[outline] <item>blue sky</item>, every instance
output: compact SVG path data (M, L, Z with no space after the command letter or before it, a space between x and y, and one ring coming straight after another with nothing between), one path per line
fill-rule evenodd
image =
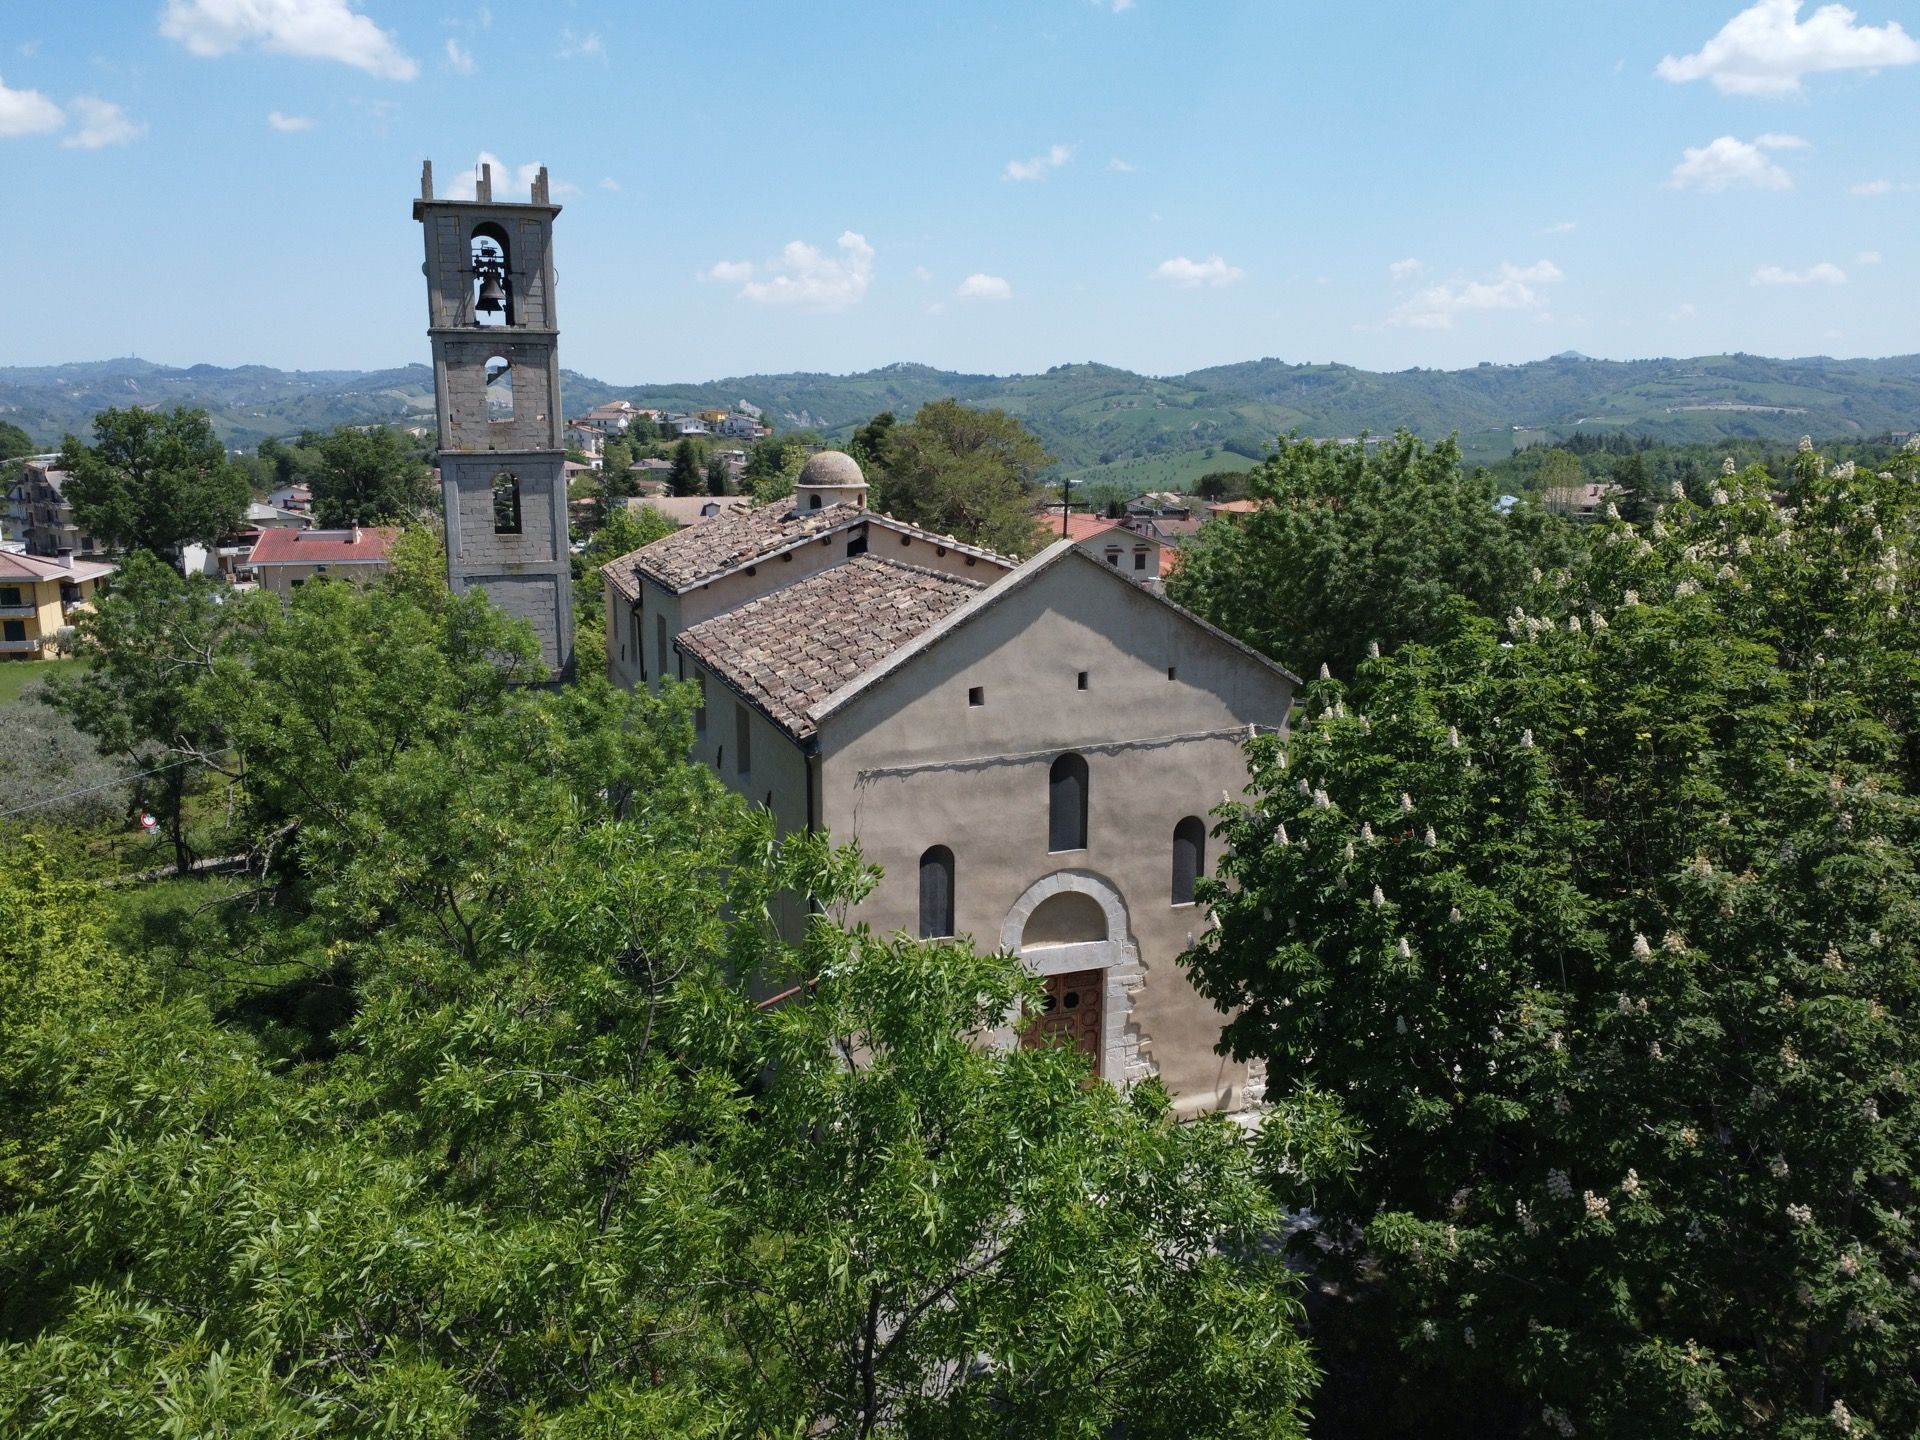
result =
M1391 369L1527 360L1569 348L1611 358L1715 352L1880 355L1920 351L1920 2L1864 0L1859 11L1780 0L1308 4L1292 0L995 0L932 5L835 0L479 4L472 0L8 0L0 9L0 163L8 180L0 252L10 283L0 366L136 354L162 362L370 368L426 358L419 232L408 212L422 158L433 158L442 193L485 151L509 173L544 162L557 188L562 355L570 367L625 384L796 369L843 372L903 360L1002 374L1091 359L1160 374L1263 356Z

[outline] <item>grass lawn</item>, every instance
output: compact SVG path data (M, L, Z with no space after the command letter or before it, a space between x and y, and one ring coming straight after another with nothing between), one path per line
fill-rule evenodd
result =
M0 661L0 707L10 704L18 699L25 688L34 681L50 678L57 674L68 673L83 662L77 659L48 661Z

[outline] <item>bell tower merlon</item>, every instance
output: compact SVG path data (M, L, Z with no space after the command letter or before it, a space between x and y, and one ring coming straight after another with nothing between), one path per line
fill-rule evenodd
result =
M455 592L478 586L498 608L533 625L546 666L557 676L571 673L573 633L567 496L551 227L561 207L550 203L546 169L537 172L528 202L495 201L490 165L479 166L474 200L435 199L429 161L412 214L423 225L430 339L434 370L449 582Z

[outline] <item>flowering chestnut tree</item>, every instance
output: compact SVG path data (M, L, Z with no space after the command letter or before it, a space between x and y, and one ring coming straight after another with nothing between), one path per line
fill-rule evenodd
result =
M1789 494L1773 496L1766 473L1728 474L1701 506L1676 497L1641 529L1610 516L1572 571L1542 576L1500 627L1462 612L1449 636L1361 663L1354 683L1309 685L1289 736L1254 741L1250 799L1222 813L1229 851L1210 893L1219 925L1186 959L1197 984L1232 1015L1224 1043L1269 1064L1275 1108L1264 1137L1279 1182L1313 1222L1297 1234L1329 1296L1319 1327L1333 1369L1357 1354L1436 1435L1448 1410L1478 1434L1908 1436L1920 1432L1920 1252L1915 1086L1920 1080L1920 922L1915 534L1920 455L1877 475L1824 464L1806 446Z

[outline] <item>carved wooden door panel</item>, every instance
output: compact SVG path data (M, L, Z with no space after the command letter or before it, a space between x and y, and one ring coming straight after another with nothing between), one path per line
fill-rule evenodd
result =
M1033 1047L1053 1043L1065 1043L1092 1060L1095 1073L1099 1073L1102 1049L1104 970L1093 969L1050 976L1045 978L1046 996L1042 1012L1022 1034L1022 1046Z

